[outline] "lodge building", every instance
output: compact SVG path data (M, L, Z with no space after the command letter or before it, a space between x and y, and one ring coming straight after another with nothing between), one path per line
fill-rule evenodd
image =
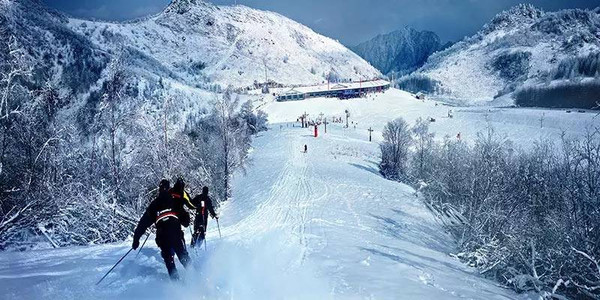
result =
M303 100L308 98L321 97L327 97L343 99L357 98L369 93L382 92L390 88L390 83L385 80L374 80L370 81L366 81L345 83L328 84L322 85L301 87L297 87L284 91L277 95L277 101L288 101Z

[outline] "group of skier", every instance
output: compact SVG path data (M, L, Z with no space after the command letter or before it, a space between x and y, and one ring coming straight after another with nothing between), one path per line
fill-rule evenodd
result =
M160 248L162 257L168 270L169 276L173 279L179 278L175 264L174 257L176 255L183 266L188 267L190 260L189 255L187 251L183 232L181 226L186 227L190 226L190 215L184 207L186 207L195 212L194 227L194 232L192 236L191 246L194 247L200 245L204 242L209 215L218 221L218 216L215 211L211 200L208 194L209 190L208 187L204 187L201 194L191 199L185 189L185 184L182 178L179 178L171 189L169 180L163 179L159 185L159 190L157 198L152 201L139 221L134 233L132 248L135 250L139 247L140 238L153 223L156 227L156 244Z

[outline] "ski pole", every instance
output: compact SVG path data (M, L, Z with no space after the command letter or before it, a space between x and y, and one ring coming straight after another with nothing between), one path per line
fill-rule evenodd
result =
M218 226L218 228L220 239L222 239L221 231L220 230L219 220L217 217L216 221Z
M119 259L119 260L105 275L95 284L97 285L103 281L117 265L133 250L135 249L131 248L130 248L128 252Z
M147 237L146 238L142 244L135 257L136 259L147 241L151 233L148 233Z

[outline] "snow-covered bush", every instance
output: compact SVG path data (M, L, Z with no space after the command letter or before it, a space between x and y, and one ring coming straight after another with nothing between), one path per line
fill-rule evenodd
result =
M428 76L421 74L412 74L403 77L397 80L395 85L400 89L414 93L422 92L430 94L435 94L441 91L441 87L440 82L430 78Z
M484 134L479 134L472 146L460 140L447 138L440 144L432 145L425 124L419 121L413 129L412 139L417 141L414 151L407 153L409 161L408 172L415 175L400 180L417 185L419 193L457 240L460 250L457 256L470 265L479 268L483 274L510 286L519 292L534 291L550 297L568 297L576 299L594 299L600 297L600 258L600 230L596 229L600 220L600 128L589 128L584 138L577 140L563 139L559 145L546 141L536 142L533 150L525 151L514 148L511 142L490 129ZM432 168L429 172L424 166Z

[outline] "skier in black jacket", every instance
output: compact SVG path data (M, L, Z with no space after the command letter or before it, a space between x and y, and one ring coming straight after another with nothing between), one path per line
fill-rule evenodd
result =
M218 217L215 211L211 200L208 194L209 189L205 186L202 191L202 194L197 196L192 199L192 203L196 208L196 216L194 222L194 233L192 237L191 245L193 248L196 244L201 245L205 238L205 233L207 228L208 218L209 213L211 217L218 220Z
M195 210L196 208L191 202L191 200L188 194L185 190L185 184L183 178L179 177L176 181L175 185L169 191L169 192L173 198L177 200L182 201L183 205L187 206L190 210Z
M173 198L169 192L170 183L166 180L161 180L159 188L159 194L157 198L152 201L141 218L134 232L134 238L132 248L136 250L139 246L139 239L152 224L156 224L156 244L161 250L161 255L164 260L169 274L172 279L177 279L179 278L175 264L174 257L176 253L183 266L187 267L190 260L185 244L183 231L181 230L181 226L188 227L190 222L190 216L183 208L183 203Z

